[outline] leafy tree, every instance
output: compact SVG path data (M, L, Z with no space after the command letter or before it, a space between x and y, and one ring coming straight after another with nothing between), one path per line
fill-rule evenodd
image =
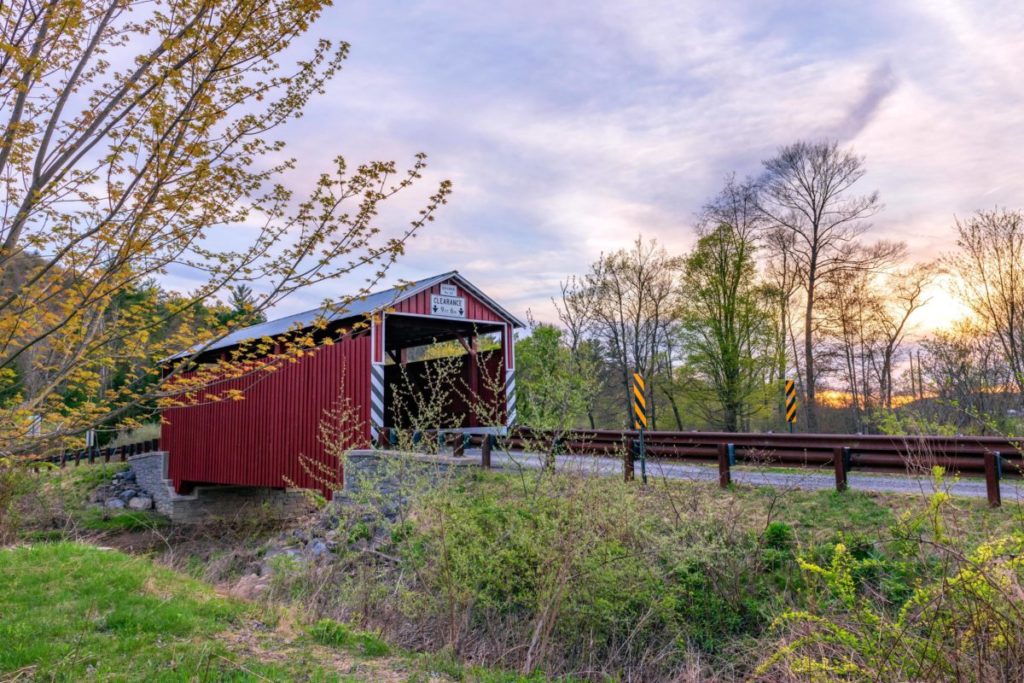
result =
M593 388L593 374L587 364L585 357L577 356L567 344L562 330L550 325L541 324L533 327L530 335L516 342L516 401L520 422L531 427L556 430L576 426L585 420Z
M702 234L695 248L685 259L682 281L681 314L682 337L689 363L713 395L713 402L698 402L707 416L727 431L739 431L743 420L758 406L750 399L764 390L765 376L774 363L772 318L768 298L756 279L755 244L729 224L721 223Z
M251 305L254 317L300 288L365 268L370 289L449 195L450 185L444 181L409 226L389 233L376 221L380 205L418 180L426 164L421 154L404 173L392 162L373 162L351 169L341 156L314 182L307 198L296 197L284 184L293 164L272 132L300 115L310 98L321 92L347 56L348 44L320 40L304 55L294 53L293 42L308 31L329 2L323 0L17 0L0 5L0 203L0 362L6 396L18 395L0 415L0 452L40 448L25 426L41 416L45 439L79 435L92 424L124 415L141 401L168 396L185 365L163 374L152 361L190 347L197 353L237 323L204 332L201 304L234 287L259 280L262 292ZM122 296L173 267L187 269L201 281L194 291L176 298ZM118 389L102 392L102 370L118 363L131 368ZM285 54L300 58L292 68L281 66ZM28 363L33 372L7 373ZM81 398L72 406L64 399L71 394ZM327 303L344 308L347 300Z

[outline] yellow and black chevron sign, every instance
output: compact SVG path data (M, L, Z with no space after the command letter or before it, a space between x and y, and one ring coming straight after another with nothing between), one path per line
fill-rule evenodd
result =
M795 382L792 380L786 380L785 385L785 399L786 421L791 424L796 423L797 419L797 399Z
M645 385L644 381L640 373L636 372L633 375L633 403L635 422L635 428L639 430L647 428L648 422L646 414Z

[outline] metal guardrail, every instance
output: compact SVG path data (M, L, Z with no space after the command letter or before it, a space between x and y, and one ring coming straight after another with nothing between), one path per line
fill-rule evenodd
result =
M645 444L648 456L674 460L713 463L718 465L720 483L724 486L731 482L731 466L741 464L810 468L830 468L835 474L837 491L847 489L847 474L851 469L898 474L922 473L937 465L952 473L985 476L989 501L994 507L1000 504L999 480L1004 476L1020 477L1024 472L1024 440L998 437L960 436L893 436L885 435L692 432L646 431ZM556 431L516 428L500 439L500 447L512 450L552 451L566 454L622 456L624 461L624 477L632 479L632 463L638 432L634 430L578 430ZM470 443L481 445L484 438L473 436Z

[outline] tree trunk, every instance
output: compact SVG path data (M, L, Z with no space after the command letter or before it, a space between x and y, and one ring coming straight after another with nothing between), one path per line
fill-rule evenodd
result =
M812 276L808 284L805 318L805 337L804 342L805 350L805 412L808 432L816 432L818 428L818 418L816 406L815 387L816 380L815 375L813 343L813 329L814 295L815 283ZM814 265L812 261L812 273Z

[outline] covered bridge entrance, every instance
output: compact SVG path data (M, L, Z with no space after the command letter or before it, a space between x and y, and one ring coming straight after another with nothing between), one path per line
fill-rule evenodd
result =
M321 435L321 424L332 410L345 415L345 447L364 447L387 438L391 429L440 429L478 433L504 430L515 422L513 331L523 323L455 271L355 300L341 313L318 309L242 329L203 349L187 351L168 359L168 363L214 363L262 339L265 343L307 330L318 343L299 358L277 358L272 352L263 358L274 362L274 372L255 372L213 382L177 405L162 410L162 445L168 452L168 475L178 493L188 493L194 486L215 484L281 488L291 485L331 492L313 469L341 467Z

